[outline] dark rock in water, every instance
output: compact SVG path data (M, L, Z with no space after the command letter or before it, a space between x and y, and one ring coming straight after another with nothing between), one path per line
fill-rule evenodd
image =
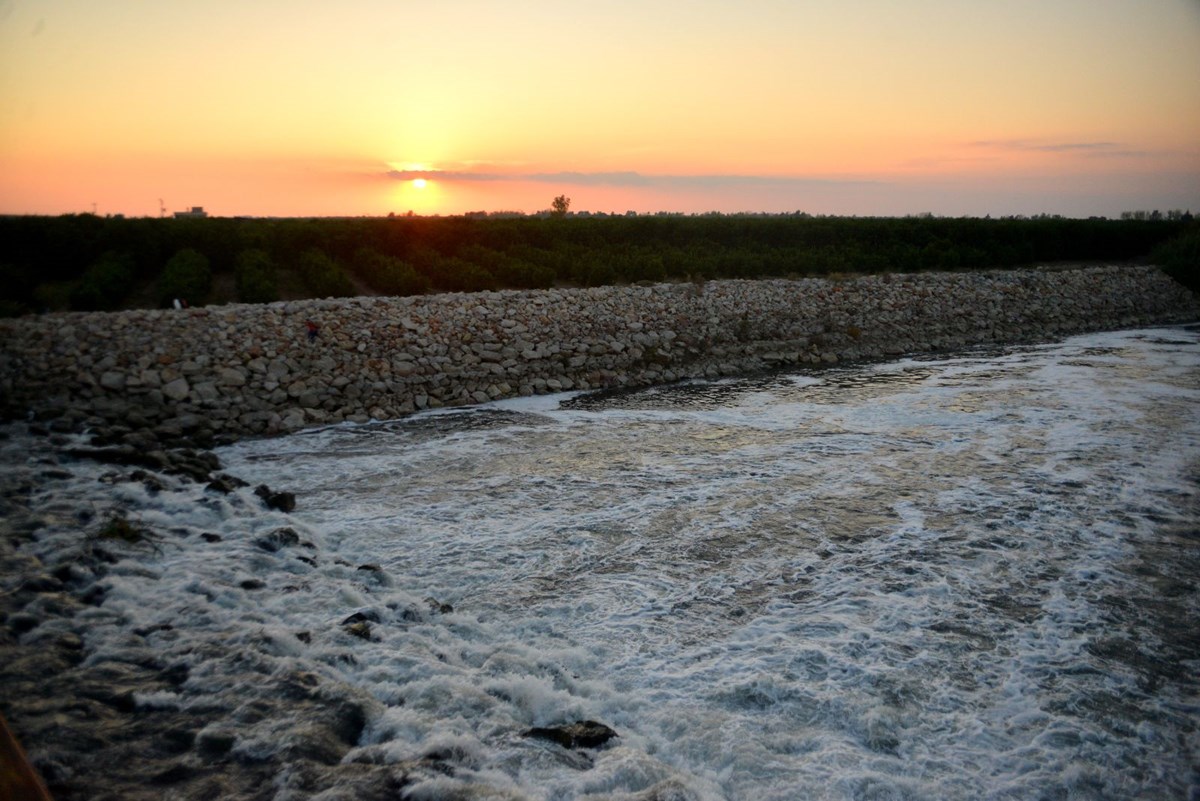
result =
M182 449L175 452L189 461L199 464L210 472L218 470L222 467L218 456L210 451L206 450L193 451L189 449Z
M219 534L206 532L201 535L202 539L210 543L221 542L223 538Z
M245 590L259 590L263 589L267 586L264 581L257 579L248 579L240 582L239 586Z
M193 451L189 449L179 449L171 452L167 457L168 463L164 471L171 473L184 475L198 482L205 482L209 480L212 472L220 468L219 459L212 453L205 451Z
M226 473L218 473L214 475L214 479L223 481L237 488L249 486L250 483L236 476L233 476Z
M257 486L254 493L263 500L268 508L270 508L289 513L295 509L295 497L294 493L286 492L276 492L271 490L266 484Z
M275 530L255 540L255 544L262 549L271 552L277 552L283 548L293 546L299 544L299 538L296 532L292 529L288 527L283 527Z
M604 724L586 720L564 725L551 727L536 727L525 731L523 736L552 741L566 748L597 748L618 735L614 730Z
M348 633L354 636L369 640L371 632L370 623L380 623L380 616L373 610L368 609L358 611L344 619L341 624Z
M121 439L121 444L144 451L148 451L160 449L161 445L157 438L149 431L142 429L125 434Z
M448 614L453 613L454 609L452 605L446 603L442 603L431 597L426 597L424 600L431 612L439 614Z
M352 635L363 639L370 640L371 632L370 624L364 621L359 621L345 627L347 632Z
M312 638L311 633L307 631L300 631L295 634L296 639L306 644L311 644Z
M367 622L380 623L381 619L378 613L371 609L366 609L355 612L342 621L342 625L348 625L359 622Z
M149 493L153 495L163 491L166 488L163 482L156 476L143 470L136 470L131 473L129 477L131 481L140 481Z
M377 564L372 563L357 566L357 571L365 574L365 578L372 584L380 586L392 586L393 583L391 577Z
M232 481L233 477L227 476L222 474L214 477L206 486L206 489L224 494L228 494L232 492L239 486L245 486L245 484L237 484Z

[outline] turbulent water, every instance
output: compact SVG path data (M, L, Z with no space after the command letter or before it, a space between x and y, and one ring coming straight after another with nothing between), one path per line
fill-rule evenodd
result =
M364 689L381 703L359 739L357 752L396 762L435 752L451 765L407 788L416 798L649 799L1158 799L1200 794L1200 591L1200 328L1173 328L1086 335L1055 344L623 393L547 397L241 443L219 451L230 472L297 492L299 532L336 559L291 564L287 592L240 591L238 580L278 575L275 563L198 547L167 551L153 604L138 596L136 579L114 587L109 604L125 603L130 625L148 625L170 611L183 649L198 591L217 598L190 627L220 627L233 642L264 630L296 643L278 658ZM521 736L526 729L584 719L601 720L620 735L600 750L575 752ZM164 523L225 531L248 525L212 500L207 520L160 504ZM340 621L357 609L379 619L367 641L339 632ZM260 529L280 524L281 514L261 512ZM290 637L295 631L322 632L303 645Z

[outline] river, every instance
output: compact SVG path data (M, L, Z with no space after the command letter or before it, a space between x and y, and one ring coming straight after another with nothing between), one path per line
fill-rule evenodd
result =
M367 736L419 752L426 739L459 738L474 756L473 772L536 797L567 798L677 786L703 798L1181 798L1197 763L1200 538L1200 333L1180 328L1086 335L1055 344L632 392L532 399L378 425L338 428L234 446L221 453L231 468L298 491L308 520L348 559L378 563L400 587L454 606L453 622L418 636L404 629L383 636L354 679L393 703ZM534 756L512 731L577 718L601 719L622 735L588 770ZM315 590L311 615L325 611Z
M224 499L199 487L148 493L137 485L121 485L143 524L178 533L180 544L141 554L138 568L114 567L86 638L88 651L116 658L135 640L187 665L187 679L178 690L137 697L140 705L185 711L203 695L210 710L246 691L246 653L255 649L259 673L299 670L371 696L374 706L345 761L409 765L405 798L617 799L653 801L740 799L1184 799L1200 792L1200 327L1175 327L1082 335L1059 342L632 391L546 396L238 443L217 451L229 472L296 492L299 507L290 515L260 509L248 488ZM232 754L266 760L289 740L288 700L263 695L274 724L237 730ZM601 721L620 735L599 749L570 749L524 735L528 729L581 720ZM283 523L310 547L263 548L260 536ZM99 493L94 476L81 476L76 493Z

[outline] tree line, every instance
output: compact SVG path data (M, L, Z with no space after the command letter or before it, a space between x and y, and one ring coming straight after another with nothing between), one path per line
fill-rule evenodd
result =
M1179 262L1174 274L1194 283L1200 228L1190 219L948 218L866 218L748 215L656 216L426 217L282 219L230 218L183 219L111 218L84 215L0 217L0 278L4 284L0 314L13 315L51 310L99 310L170 305L176 298L193 305L365 294L410 295L425 293L602 285L650 281L803 276L869 272L1011 268L1064 261L1099 262L1147 258L1154 254Z

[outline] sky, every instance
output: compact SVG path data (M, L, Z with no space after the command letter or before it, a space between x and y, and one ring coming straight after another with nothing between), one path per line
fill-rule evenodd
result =
M0 214L96 213L151 217L200 205L217 216L361 216L543 210L565 194L574 212L795 212L846 215L1116 215L1132 209L1200 209L1200 0L494 0L0 0Z

